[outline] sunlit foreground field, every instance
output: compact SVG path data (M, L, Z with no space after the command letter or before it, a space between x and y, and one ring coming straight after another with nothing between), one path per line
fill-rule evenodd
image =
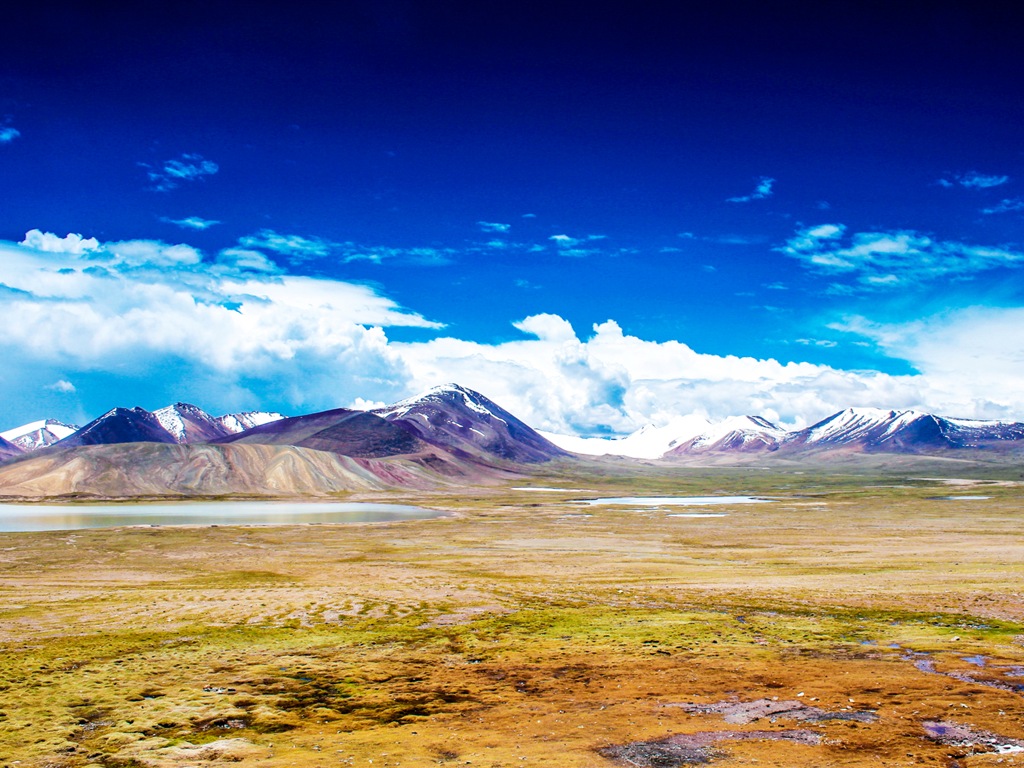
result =
M952 483L908 472L832 474L691 469L618 479L599 474L538 478L523 485L563 487L564 492L487 489L454 495L374 497L449 510L447 518L384 524L259 527L157 527L0 535L0 766L316 766L541 765L574 768L708 764L726 766L979 766L1024 764L1024 488L998 472L980 484ZM621 495L764 495L775 503L656 509L572 503L578 498ZM719 517L672 517L695 512L723 514Z

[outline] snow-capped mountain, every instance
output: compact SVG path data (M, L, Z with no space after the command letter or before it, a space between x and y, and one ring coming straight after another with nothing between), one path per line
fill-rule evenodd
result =
M926 453L957 449L1024 452L1024 423L948 418L916 411L850 407L804 429L789 432L758 416L731 417L714 423L696 414L680 417L663 426L647 426L623 438L586 438L537 432L480 393L451 383L374 411L340 409L291 418L273 412L253 411L214 417L194 405L179 402L153 412L140 408L115 408L80 429L52 420L37 421L0 433L0 462L43 448L141 442L186 444L231 443L296 446L358 458L376 458L396 456L447 457L486 463L495 461L533 463L576 454L674 460L710 455L719 460L726 456L777 452L782 457L797 458L804 453L853 452Z
M663 455L667 458L696 453L749 453L776 450L781 442L788 434L786 430L760 417L754 416L740 416L729 418L711 425L707 429L691 439L682 441Z
M871 408L848 408L802 430L788 431L758 416L731 417L718 422L710 422L698 416L684 417L664 427L647 426L623 438L583 438L542 433L550 440L566 450L585 455L615 455L646 459L663 458L670 460L702 454L737 454L780 451L782 455L827 451L865 452L920 453L963 448L988 449L1011 446L1018 440L1024 450L1024 423L946 418L910 410L886 410Z
M613 455L644 459L672 458L697 453L774 451L788 432L760 417L754 416L732 417L715 423L698 414L678 418L666 425L658 427L648 425L623 438L580 438L571 436L542 433L545 437L566 450L585 455Z
M408 431L373 413L342 408L300 416L274 420L217 440L218 444L290 445L359 458L375 458L418 453L428 446Z
M152 412L162 427L174 437L175 441L181 444L192 443L205 443L229 434L225 427L217 420L198 407L190 404L179 402Z
M0 438L8 441L24 451L31 451L45 447L69 436L79 429L79 426L65 424L55 420L47 419L32 422L0 433Z
M648 425L624 437L618 438L595 437L587 438L552 433L541 431L540 434L553 443L565 450L580 454L602 456L607 455L646 459L658 459L680 444L695 438L711 428L713 423L702 416L692 414L676 418L667 425L660 426Z
M1024 424L1016 422L947 418L911 410L889 411L872 408L850 408L839 412L805 429L788 434L780 444L780 450L787 452L836 450L897 453L923 453L951 449L989 449L1010 445L1017 441L1024 441Z
M152 412L164 428L173 436L178 443L186 444L207 443L231 435L243 432L254 427L284 419L281 413L253 411L237 413L214 417L195 405L179 402Z
M399 425L427 443L444 449L458 456L474 458L498 458L514 462L535 463L569 455L565 451L549 441L523 422L481 394L455 384L449 384L432 388L421 394L371 412L389 421Z
M86 425L71 435L54 444L61 447L140 442L175 443L179 441L165 428L154 414L140 407L135 407L130 409L117 407L111 410Z
M280 420L285 418L280 412L246 411L217 417L215 420L225 428L228 434L236 434L252 428Z
M939 425L943 435L951 447L966 448L986 445L991 446L1019 440L1024 441L1024 423L995 420L990 421L948 418L938 418Z
M919 441L934 442L941 437L937 423L933 416L915 411L889 411L873 408L847 408L805 429L793 433L786 438L787 446L817 447L866 446L874 447L889 444L895 448L909 438Z
M256 411L243 412L214 417L195 405L179 402L151 412L139 407L131 408L115 408L82 427L67 424L51 419L37 421L0 433L0 439L13 445L17 452L30 452L59 443L64 446L142 442L176 443L183 444L205 443L284 418L280 413ZM0 460L18 455L0 445Z

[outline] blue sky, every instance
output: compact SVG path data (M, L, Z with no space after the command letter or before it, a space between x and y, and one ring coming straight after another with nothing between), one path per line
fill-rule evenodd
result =
M5 303L0 428L47 416L81 423L116 405L154 408L182 398L215 412L260 408L293 412L392 400L449 379L479 389L541 428L585 434L619 433L693 411L716 418L747 412L797 426L851 405L922 409L961 417L1024 418L1024 325L1024 145L1018 22L1008 4L902 3L896 11L854 2L619 4L389 1L295 9L294 4L158 3L130 10L113 3L44 3L19 15L16 36L0 55L0 298Z

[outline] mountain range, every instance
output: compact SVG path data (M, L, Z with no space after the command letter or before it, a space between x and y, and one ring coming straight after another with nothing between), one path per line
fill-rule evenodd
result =
M80 428L52 420L36 421L0 434L0 495L29 497L69 495L112 496L224 494L303 495L392 488L424 489L496 481L547 462L607 455L677 462L741 460L745 457L816 458L855 453L936 455L954 451L1018 452L1024 450L1024 423L946 418L920 412L856 408L843 410L805 429L788 431L758 416L735 417L715 422L691 414L660 427L649 426L623 438L583 438L538 432L483 395L452 383L371 412L342 408L292 417L261 411L213 417L196 406L180 402L151 412L141 408L115 408Z
M523 466L571 456L483 395L456 385L446 385L377 411L338 409L294 417L263 413L234 414L214 419L196 406L180 403L152 412L139 408L115 408L56 442L28 452L12 444L7 462L0 466L0 494L26 496L81 494L111 496L188 494L319 494L390 488L425 488L487 482L507 477Z
M552 442L580 454L625 456L635 458L671 460L703 455L777 453L783 456L819 455L836 452L927 454L962 449L985 450L1024 450L1024 422L947 418L910 410L886 410L871 408L847 408L803 429L788 431L760 417L752 416L734 417L715 423L698 416L683 417L663 427L645 427L623 438L582 438L544 433Z

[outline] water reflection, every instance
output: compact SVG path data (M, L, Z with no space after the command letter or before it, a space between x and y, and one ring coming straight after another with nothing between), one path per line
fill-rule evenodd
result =
M425 519L441 516L443 512L407 505L343 502L208 502L195 503L180 503L124 504L0 504L0 532L15 532L80 529L148 525L254 525L359 523Z

